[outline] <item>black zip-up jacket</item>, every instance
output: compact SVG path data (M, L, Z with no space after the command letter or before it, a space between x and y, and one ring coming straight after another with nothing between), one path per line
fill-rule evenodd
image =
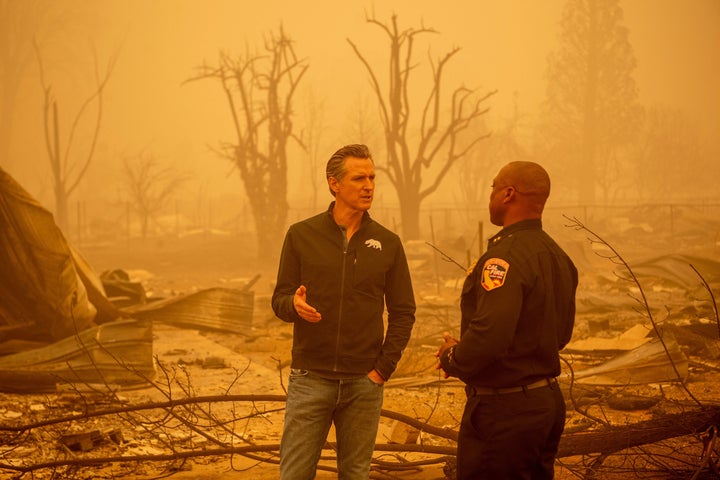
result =
M440 360L444 371L463 380L468 385L500 388L526 385L544 378L554 377L560 374L559 352L569 341L573 331L575 312L575 297L579 274L571 259L543 229L541 220L523 220L504 228L489 240L487 250L465 280L461 297L461 341L452 352L447 349Z
M359 230L347 242L345 232L332 218L332 202L328 211L292 225L286 235L279 264L277 282L272 298L272 307L277 317L294 325L292 368L356 375L366 374L374 368L386 381L391 376L409 340L415 317L415 304L410 275L402 243L397 235L371 219L368 213L364 214ZM307 302L321 313L322 319L316 323L305 321L298 315L293 306L294 293L300 285L305 285L307 292ZM386 333L384 328L383 315L385 305L388 312Z

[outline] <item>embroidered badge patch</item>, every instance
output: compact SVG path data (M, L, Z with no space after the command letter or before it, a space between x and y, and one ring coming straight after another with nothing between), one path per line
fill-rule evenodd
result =
M509 269L509 264L504 260L497 258L490 258L483 264L481 284L486 291L490 291L496 288L503 286Z
M371 248L376 248L374 249L382 250L381 242L377 240L373 239L369 239L365 241L365 245Z

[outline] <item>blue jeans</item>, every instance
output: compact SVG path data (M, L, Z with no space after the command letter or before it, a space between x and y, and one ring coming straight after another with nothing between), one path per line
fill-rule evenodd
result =
M383 386L375 383L366 376L340 380L325 379L305 370L291 369L289 381L283 434L280 445L280 480L312 480L332 423L335 423L337 442L337 464L339 480L368 480L383 398Z

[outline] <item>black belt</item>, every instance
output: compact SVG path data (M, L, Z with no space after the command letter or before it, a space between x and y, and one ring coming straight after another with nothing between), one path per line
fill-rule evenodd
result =
M499 388L476 386L468 385L465 389L468 396L469 397L480 395L498 395L503 394L516 393L548 386L548 387L553 388L557 385L557 379L553 377L554 378L546 378L526 385L513 387Z

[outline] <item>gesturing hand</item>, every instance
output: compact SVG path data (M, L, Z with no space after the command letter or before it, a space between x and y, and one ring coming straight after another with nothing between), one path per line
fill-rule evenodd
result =
M314 323L319 322L322 318L320 313L313 307L307 303L307 295L305 286L301 285L296 291L293 298L293 305L298 315L306 321Z
M445 351L451 347L458 344L460 341L450 336L449 332L444 332L443 337L443 343L438 350L435 355L438 359L438 363L436 365L436 369L442 369L442 366L439 360ZM450 376L446 372L442 372L444 373L444 378L448 378Z

